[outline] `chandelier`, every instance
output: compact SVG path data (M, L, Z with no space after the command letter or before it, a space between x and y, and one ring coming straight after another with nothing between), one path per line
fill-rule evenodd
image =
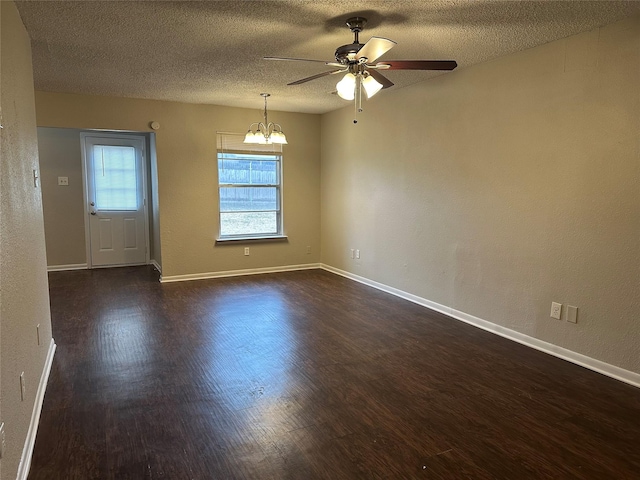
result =
M245 136L244 143L253 144L288 144L286 137L282 130L281 126L278 124L268 122L267 113L267 98L271 95L268 93L262 93L260 94L264 99L264 122L255 122L251 124L247 133Z

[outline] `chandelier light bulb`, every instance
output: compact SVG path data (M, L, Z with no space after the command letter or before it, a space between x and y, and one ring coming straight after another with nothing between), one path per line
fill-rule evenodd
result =
M288 143L285 136L283 132L279 131L280 132L273 132L271 135L271 139L273 143L278 144L286 144Z
M251 144L256 143L256 138L254 133L250 130L249 130L245 136L244 143L248 143Z

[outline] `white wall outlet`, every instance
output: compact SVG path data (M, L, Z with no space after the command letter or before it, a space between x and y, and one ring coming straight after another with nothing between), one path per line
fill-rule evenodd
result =
M351 250L351 258L354 259L355 257L355 249L351 249L350 252Z
M561 317L562 304L554 302L552 302L550 317L554 318L559 320Z
M69 181L68 177L64 177L60 176L58 178L58 185L61 186L67 186L69 185Z
M567 321L571 323L577 323L577 319L578 307L567 305Z
M40 324L37 324L36 326L37 344L37 345L41 345L40 332Z
M360 259L360 250L358 249L357 248L355 253L356 255L356 259Z
M307 254L311 254L311 246L307 246L306 251Z
M244 254L245 256L249 256L250 254L250 247L245 247L244 250Z
M38 170L34 169L33 170L33 183L35 188L37 188L39 185L39 175Z
M23 371L20 375L20 383L21 397L21 401L24 401L26 397L26 387L24 375L24 373Z

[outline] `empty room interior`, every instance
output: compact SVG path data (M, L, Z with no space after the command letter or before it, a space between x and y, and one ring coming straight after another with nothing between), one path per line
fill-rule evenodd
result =
M0 479L536 479L540 478L631 479L640 477L640 1L498 1L488 0L326 1L1 1L0 172Z

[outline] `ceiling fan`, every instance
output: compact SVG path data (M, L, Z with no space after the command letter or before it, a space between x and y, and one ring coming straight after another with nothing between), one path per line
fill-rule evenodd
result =
M367 21L364 17L351 17L345 22L354 35L354 42L337 48L335 52L335 62L331 61L281 57L264 57L265 60L277 60L315 62L323 63L327 66L337 68L289 83L288 85L297 85L326 76L342 73L347 73L336 85L337 93L340 97L346 100L355 100L355 115L362 110L362 92L363 88L368 99L382 89L395 85L379 71L382 70L441 70L450 71L457 67L456 61L450 60L390 60L373 63L397 43L392 40L380 37L372 37L364 44L359 43L359 35ZM355 117L353 123L358 123Z

